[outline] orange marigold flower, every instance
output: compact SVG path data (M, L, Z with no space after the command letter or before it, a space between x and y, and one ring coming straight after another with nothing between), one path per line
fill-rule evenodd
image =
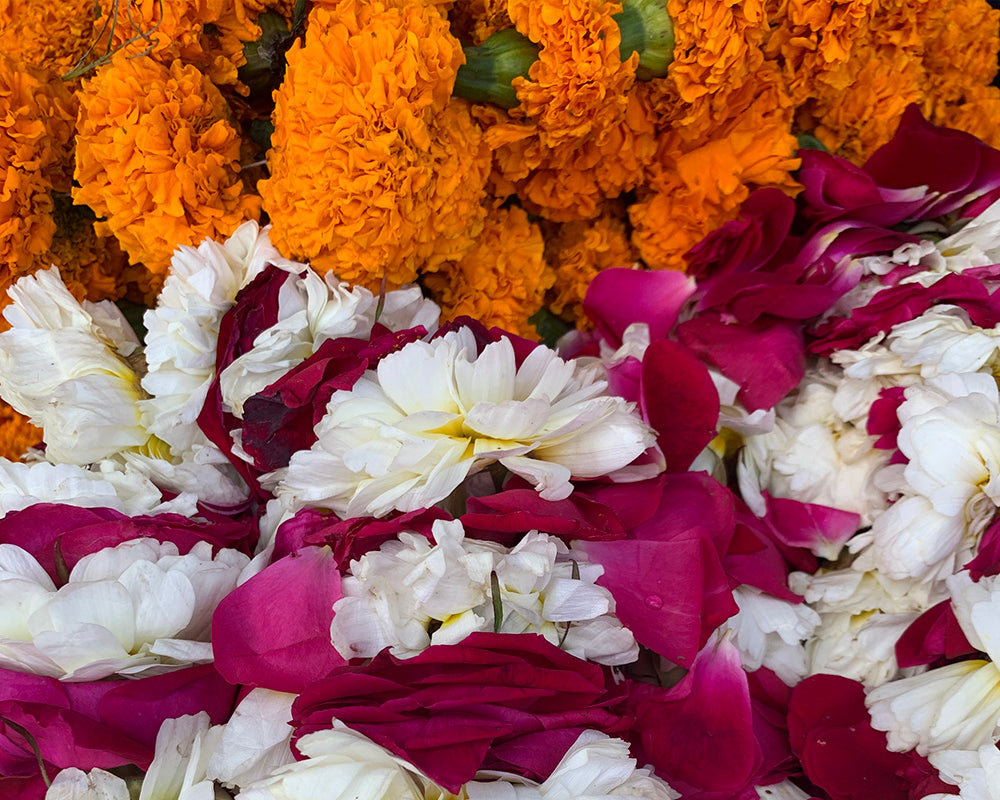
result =
M930 118L935 124L947 126L973 134L994 148L1000 148L1000 89L995 86L975 86L966 88L961 102L951 105L939 105L934 108Z
M485 41L489 36L498 31L513 26L507 11L507 0L457 0L452 9L450 15L453 30L460 39L478 45Z
M812 132L829 150L856 163L861 163L893 136L903 112L909 104L923 102L926 76L920 57L904 50L891 47L870 45L856 48L853 58L838 67L839 80L818 80L814 87L815 97L798 109L796 116L797 128Z
M107 299L118 300L126 294L127 287L122 275L128 260L113 237L97 237L94 227L95 219L86 206L72 206L69 196L61 195L56 198L55 218L57 229L49 251L36 261L35 269L45 269L53 265L59 267L62 279L75 298L95 302Z
M43 430L30 424L28 418L20 414L5 402L0 401L0 457L14 461L18 460L32 447L41 444L43 440Z
M858 42L867 36L869 24L877 6L876 0L771 0L766 11L773 24L765 46L766 56L779 66L794 103L798 106L813 93L816 81L824 77L839 89L847 88L846 75L839 73L838 68L850 59Z
M672 127L685 139L692 142L703 141L726 121L743 112L754 100L759 71L765 61L762 46L769 27L762 0L668 0L667 8L673 23L675 42L672 60L666 78L655 78L647 83L648 101L657 114L659 127Z
M376 1L342 0L333 8L316 6L311 13L304 46L296 43L288 53L285 80L275 96L274 133L268 159L271 177L258 185L272 224L271 240L288 256L308 260L318 271L333 271L343 279L376 288L384 275L391 288L412 282L421 270L431 270L444 261L461 259L481 230L484 211L481 204L491 156L465 102L449 98L463 52L440 11L417 0Z
M244 221L259 217L259 198L245 193L239 175L240 135L230 122L228 108L217 87L195 67L175 61L167 68L148 57L126 58L119 55L81 88L77 138L75 203L89 205L102 220L95 226L100 235L114 235L133 263L141 263L156 276L166 273L172 253L180 245L192 245L206 238L226 238Z
M94 0L67 0L57 3L46 0L0 0L0 51L31 65L47 68L60 75L70 70L85 53L94 40Z
M246 12L242 0L101 0L102 15L96 23L98 31L106 27L110 34L109 47L126 55L146 54L166 65L177 59L196 66L218 85L238 85L237 69L244 63L243 42L256 40L261 32Z
M794 158L797 142L790 132L789 112L763 98L720 131L716 138L693 148L675 132L668 132L661 137L659 155L648 187L637 202L629 206L629 216L633 226L633 242L646 264L651 268L685 270L685 253L707 234L736 215L740 205L754 188L774 186L792 194L799 188L790 173L798 167L798 159Z
M629 90L635 81L635 72L639 56L635 52L623 63L620 57L620 30L612 15L621 11L621 4L604 0L508 0L508 12L517 30L541 46L538 59L531 67L527 78L516 78L512 83L521 104L510 112L513 119L526 118L536 125L542 144L550 148L591 136L601 145L608 131L620 121L627 111Z
M36 258L49 249L56 226L52 216L54 207L51 191L69 191L71 149L75 101L55 75L45 70L28 66L0 53L0 280L7 279L30 268Z
M450 318L462 315L472 316L488 326L497 326L527 338L538 340L537 330L527 320L541 308L546 291L552 284L555 276L544 260L545 245L539 226L531 222L523 208L496 208L487 216L483 230L467 254L459 260L442 264L436 272L425 274L424 283L442 307L443 315Z
M546 146L537 131L528 126L508 124L509 118L501 109L477 110L477 118L489 125L485 133L486 141L494 147L494 170L491 178L495 196L505 196L516 192L523 205L532 212L554 221L589 219L597 216L604 201L615 198L639 185L656 153L656 138L652 115L636 93L628 96L625 116L599 138L589 136L577 141L566 141L554 147Z
M546 259L555 272L555 280L547 305L552 312L583 327L589 327L590 323L583 313L582 304L588 287L599 272L612 267L631 267L637 259L637 253L630 241L625 221L617 214L606 210L602 215L591 221L575 221L556 226L546 235L545 246Z

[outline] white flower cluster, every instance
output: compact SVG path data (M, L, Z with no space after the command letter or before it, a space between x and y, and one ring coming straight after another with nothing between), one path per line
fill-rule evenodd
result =
M210 662L213 656L209 636L212 613L222 598L249 574L250 558L235 551L223 549L213 558L210 544L201 541L183 556L175 545L150 539L137 539L84 556L72 569L65 584L58 588L36 560L20 546L0 543L0 667L50 676L69 681L94 681L113 675L150 675L189 664Z
M387 647L398 657L413 657L432 644L457 644L474 631L495 631L505 633L537 633L579 658L611 665L630 663L638 658L638 647L631 632L614 616L614 600L607 590L594 584L604 568L576 558L558 538L532 530L511 550L492 542L466 539L461 522L436 521L433 526L434 545L421 535L406 532L353 562L342 584L343 598L335 603L331 634L333 644L345 658L371 657Z

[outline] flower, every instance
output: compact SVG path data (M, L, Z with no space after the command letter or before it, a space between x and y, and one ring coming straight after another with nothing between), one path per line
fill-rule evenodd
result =
M395 657L410 658L434 644L457 644L474 630L507 633L539 633L555 645L580 658L609 665L632 663L638 656L638 648L630 632L614 617L614 601L608 591L594 584L602 569L572 555L559 539L530 530L512 550L490 542L467 539L460 521L433 523L434 546L419 534L407 533L352 562L342 585L343 597L333 604L332 642L344 658L372 657L387 646Z
M423 282L441 304L445 317L471 316L490 326L496 326L528 338L537 339L537 333L528 319L541 308L546 290L550 287L553 276L543 257L544 242L540 229L520 207L497 208L486 218L483 229L470 249L460 261L442 264L440 268L426 274Z
M33 66L47 68L59 74L69 71L93 43L95 37L94 24L94 4L89 0L77 0L56 6L36 0L12 0L0 13L0 51Z
M72 127L76 112L75 100L54 74L44 69L26 65L0 51L0 164L4 168L0 174L0 286L13 281L13 276L36 266L36 259L49 249L55 231L53 190L69 191Z
M450 796L428 781L409 764L352 730L338 727L313 733L299 739L296 745L304 759L279 769L270 777L246 786L238 795L244 800L302 800L307 797L321 796L333 800L345 800L362 797L374 800L443 800Z
M624 706L629 684L616 684L609 668L577 659L535 635L473 633L459 644L433 646L413 658L401 661L383 651L364 667L342 667L303 690L293 706L294 747L307 735L328 728L335 719L409 762L447 790L456 791L480 769L511 771L537 781L549 776L584 729L595 729L611 735L626 731L631 723ZM374 708L387 711L373 718Z
M315 428L319 439L310 450L294 454L285 475L277 474L276 494L292 511L306 506L328 508L345 517L364 515L383 516L394 509L408 511L432 505L447 497L468 475L496 462L531 482L545 499L563 499L573 490L569 479L606 476L628 464L654 443L653 432L631 413L632 405L605 393L606 382L577 372L574 362L565 362L546 347L535 347L518 367L511 342L506 337L487 345L479 355L470 329L462 328L427 342L414 342L381 360L376 369L363 375L351 390L334 392L326 415Z
M13 544L0 544L0 602L4 606L0 643L0 666L71 681L94 681L115 674L134 675L153 674L194 663L209 663L213 657L208 639L211 615L220 599L232 589L250 558L231 550L222 550L213 560L209 543L199 542L181 557L176 546L151 539L137 539L81 557L69 574L68 581L58 588L27 551Z
M375 289L384 275L390 289L413 282L419 271L463 256L481 229L484 210L480 204L489 167L489 153L464 101L448 101L462 53L441 12L432 4L408 0L399 3L342 1L329 8L317 7L311 12L305 44L296 43L288 53L284 83L275 95L274 134L268 160L271 177L259 183L264 207L273 222L272 238L279 249L293 257L309 259L315 270Z
M125 449L144 447L151 437L141 424L137 403L141 395L139 378L127 360L140 346L125 318L111 303L89 304L89 310L76 301L61 282L58 271L52 268L21 279L9 292L14 302L3 313L12 327L0 335L0 379L4 399L43 428L48 459L82 465L94 462Z
M230 234L244 221L259 216L259 199L246 192L239 177L240 138L221 93L197 68L176 61L165 67L147 56L132 58L119 55L86 83L79 94L81 107L77 127L74 202L89 205L102 220L95 225L100 235L115 235L133 263L141 262L154 277L158 289L175 247Z
M630 266L636 261L636 254L628 239L625 222L616 214L605 212L594 220L564 223L550 232L545 241L545 257L555 272L555 281L548 306L552 312L586 327L588 322L583 314L583 303L587 289L596 275L604 269Z
M795 142L789 131L788 111L772 94L764 93L746 111L714 130L709 136L687 143L678 132L668 131L659 137L657 158L637 202L629 206L629 217L634 229L632 240L646 264L653 269L685 269L687 252L709 232L735 217L740 203L749 196L750 187L775 186L792 194L797 186L789 174L798 164L793 157Z

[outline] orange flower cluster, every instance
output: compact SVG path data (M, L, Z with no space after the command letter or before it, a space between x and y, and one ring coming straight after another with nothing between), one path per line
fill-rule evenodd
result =
M41 444L43 440L43 431L30 423L27 417L20 414L5 402L0 401L0 457L18 461L32 447Z
M316 269L334 272L346 280L377 288L384 276L391 288L412 282L418 273L463 256L482 229L484 211L481 205L490 155L464 101L449 99L463 53L440 10L419 0L343 0L314 8L310 14L305 44L289 50L284 84L276 94L275 129L268 161L271 177L259 184L264 206L272 221L272 241L289 256L310 260Z
M495 153L492 181L495 193L500 196L516 193L529 210L556 221L593 218L606 198L614 198L636 186L655 151L654 129L647 110L632 93L638 56L637 52L622 63L619 51L621 36L613 15L621 10L620 4L598 0L547 0L540 2L509 0L508 9L516 29L542 46L527 79L519 78L513 84L521 104L507 113L492 108L478 111L478 118L486 129L486 140Z
M261 32L248 13L242 0L101 0L102 15L96 24L99 30L107 29L110 47L127 55L146 54L164 65L170 65L176 58L196 67L218 85L233 85L242 92L247 91L238 81L237 69L244 63L243 44L257 39Z
M59 80L50 72L25 65L0 53L0 284L8 283L18 275L32 270L36 265L36 259L50 248L55 231L53 191L68 192L70 187L71 142L76 109L74 100Z
M424 282L438 300L446 317L467 315L528 338L537 339L537 333L527 319L542 307L546 291L553 283L554 275L544 259L545 243L538 225L531 223L523 209L515 206L510 208L497 208L488 215L483 229L468 253L460 261L443 264L437 271L425 275Z
M685 253L712 230L733 218L753 187L775 186L793 194L798 188L790 174L799 164L794 156L797 142L790 132L790 109L783 108L766 92L745 112L729 122L709 140L693 147L677 133L668 133L660 137L660 149L647 186L628 210L633 227L633 241L646 265L653 269L686 269Z
M777 21L765 49L781 70L797 109L797 128L814 134L828 149L859 163L891 137L906 106L915 101L931 121L965 129L990 141L1000 141L994 122L1000 118L1000 90L988 85L996 72L1000 13L981 0L947 0L931 3L910 3L905 0L836 0L819 4L809 0L772 0L771 16Z
M495 32L513 26L507 11L507 0L457 0L451 14L452 29L460 40L479 45Z
M47 68L60 75L70 70L85 54L95 39L94 0L64 0L58 4L47 0L0 0L0 52L33 66Z
M228 107L218 89L194 67L176 61L168 68L147 57L129 59L119 55L85 84L79 94L81 106L77 129L75 202L88 205L102 220L96 226L99 235L114 235L133 263L142 263L153 276L163 277L176 247L194 244L207 237L225 238L245 220L258 218L260 199L247 193L238 177L241 141L239 133L230 122Z
M616 267L631 267L637 259L637 254L630 241L625 221L617 214L607 210L594 220L571 222L556 226L545 238L545 257L555 272L555 282L547 305L554 314L577 320L585 327L589 322L583 317L582 304L589 284L600 271Z

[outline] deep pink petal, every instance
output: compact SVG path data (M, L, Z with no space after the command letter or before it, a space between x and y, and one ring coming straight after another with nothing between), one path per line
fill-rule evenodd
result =
M653 341L646 350L642 365L642 407L647 421L658 433L657 442L665 456L668 472L684 472L716 434L720 404L718 393L706 367L689 349L672 341Z
M620 346L625 329L632 323L641 322L648 324L652 341L665 339L677 320L680 309L695 290L695 281L684 273L668 270L644 271L621 268L612 268L601 272L593 280L588 288L583 306L585 312L605 339L615 347Z
M839 548L860 529L860 516L856 513L821 505L805 503L792 499L771 497L768 493L763 492L768 508L766 519L775 535L788 546L804 548L816 552L831 546Z
M330 634L334 602L341 598L341 582L337 563L330 548L306 547L273 563L225 597L214 612L212 627L212 639L216 668L231 683L297 693L345 661L333 647Z
M902 668L927 665L935 665L935 662L955 659L975 653L975 649L968 641L957 620L950 600L945 600L924 612L910 624L896 643L895 650L898 665Z

